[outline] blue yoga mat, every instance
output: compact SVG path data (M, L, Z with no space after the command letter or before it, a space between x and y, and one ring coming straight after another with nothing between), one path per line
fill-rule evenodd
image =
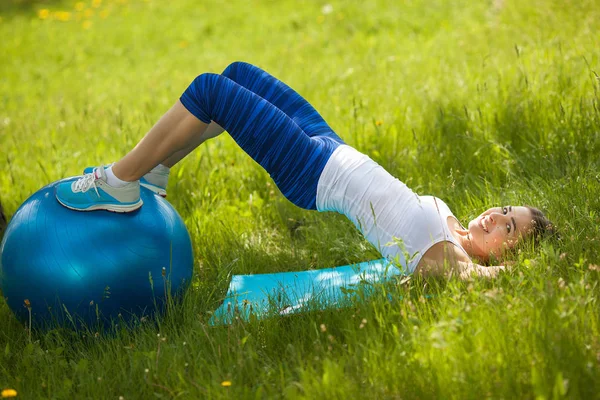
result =
M215 311L210 324L224 324L231 323L236 316L246 321L252 316L259 319L267 316L292 314L309 310L333 308L341 307L348 303L349 297L360 284L381 282L394 276L402 275L401 271L386 259L381 259L352 265L342 266L333 268L293 272L233 276L223 304Z

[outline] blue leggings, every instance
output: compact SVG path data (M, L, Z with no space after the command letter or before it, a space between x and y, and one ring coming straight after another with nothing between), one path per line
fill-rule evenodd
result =
M285 197L297 206L307 209L316 209L316 197L318 180L330 156L339 145L345 143L332 130L314 108L303 98L288 86L259 68L245 62L235 62L227 67L221 75L208 73L198 76L183 93L180 100L189 112L205 123L216 122L230 134L239 146L268 172Z

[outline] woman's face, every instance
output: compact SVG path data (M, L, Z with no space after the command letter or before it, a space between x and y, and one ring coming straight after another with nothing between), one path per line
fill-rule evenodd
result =
M526 236L530 231L532 224L532 214L528 208L521 206L504 206L489 209L473 220L469 222L468 229L470 235L473 255L485 261L492 255L499 259L504 250L513 248L521 238Z

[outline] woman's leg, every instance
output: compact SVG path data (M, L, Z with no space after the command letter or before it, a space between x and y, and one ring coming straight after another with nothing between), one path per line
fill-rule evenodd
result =
M177 102L151 129L137 145L124 157L112 166L115 176L124 181L131 182L139 179L157 165L167 159L175 153L185 148L194 137L200 137L205 131L210 121L206 122L200 121L188 112L181 102Z
M260 96L280 109L287 115L310 137L321 136L327 136L343 144L343 141L328 125L322 117L312 105L292 88L260 68L248 63L242 62L234 62L225 69L222 74L237 83Z
M108 209L114 211L131 211L141 205L137 180L159 163L188 146L192 138L202 135L212 121L227 130L238 144L270 174L284 195L297 206L310 209L316 209L316 190L319 177L330 155L340 143L329 138L311 138L285 113L266 100L222 75L204 74L196 78L183 94L180 99L159 121L130 153L113 165L112 170L117 178L131 183L121 189L110 184L103 169L99 169L77 182L61 184L57 189L57 199L65 206L79 210Z
M258 67L244 62L233 62L221 74L256 94L279 108L287 115L310 137L321 136L326 136L343 143L342 139L336 134L332 130L312 105L299 94L287 85ZM213 121L202 135L194 136L185 148L177 152L161 163L165 166L170 168L186 156L197 147L208 139L216 137L225 130Z
M209 124L199 120L189 113L179 100L156 124L132 150L119 161L107 169L103 168L95 168L92 173L86 174L78 180L60 183L56 187L56 198L63 206L79 211L105 210L117 212L131 212L142 206L142 201L140 195L140 178L150 171L161 162L186 146L195 135L202 135Z
M207 127L203 134L199 135L193 136L184 149L180 150L176 152L165 160L160 163L164 166L170 168L176 164L190 153L199 146L207 140L215 137L221 134L224 130L223 128L213 121Z
M213 121L225 129L232 136L236 143L269 173L284 195L295 204L304 208L315 209L316 191L319 176L331 154L340 143L330 140L316 140L309 137L288 115L268 101L224 76L215 74L203 74L196 78L180 98L181 102L192 114L205 123Z

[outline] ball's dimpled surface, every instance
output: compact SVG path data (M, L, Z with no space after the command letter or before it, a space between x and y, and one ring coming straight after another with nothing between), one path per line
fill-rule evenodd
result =
M98 316L104 321L121 318L129 321L133 315L141 316L152 314L165 300L165 285L162 270L166 267L166 280L171 293L175 294L185 288L191 280L193 268L193 253L189 234L180 216L166 200L142 187L141 194L144 205L138 210L126 214L103 211L80 212L67 209L59 204L55 197L55 185L75 178L70 178L49 185L41 189L24 202L12 217L0 247L0 288L9 306L21 321L28 321L29 314L24 302L29 299L34 326L68 322L64 308L74 317L92 325L97 322Z

